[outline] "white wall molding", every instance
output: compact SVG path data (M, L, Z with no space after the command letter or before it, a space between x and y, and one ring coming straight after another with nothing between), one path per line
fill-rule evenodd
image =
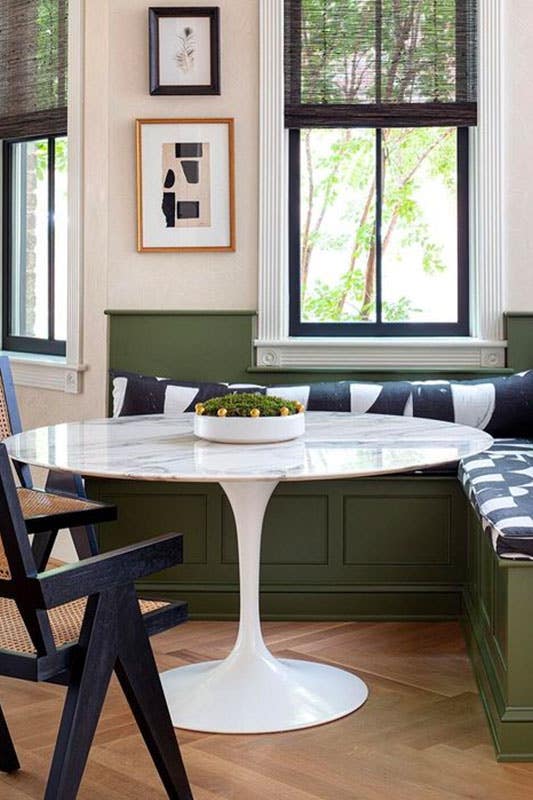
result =
M260 340L285 338L288 334L288 192L287 137L284 125L284 0L260 0L260 156L259 176L260 183L259 216L259 301L258 336Z
M70 394L78 394L82 388L82 376L87 368L83 366L72 367L60 358L47 358L16 353L5 353L1 355L9 355L10 362L14 379L16 385L64 392Z
M499 0L479 0L479 75L478 98L478 127L470 131L471 159L470 193L471 199L471 286L472 334L485 339L503 339L503 313L507 310L507 292L506 269L504 254L504 200L503 196L504 176L504 109L503 96L504 74L504 40L503 3Z
M260 197L258 336L256 343L256 365L265 367L346 366L480 367L497 368L505 365L505 342L503 338L503 313L506 309L506 287L503 253L503 106L502 102L503 30L501 0L479 0L479 127L471 133L471 282L472 338L416 340L396 339L289 339L288 310L288 183L287 134L284 128L284 77L283 42L284 0L260 0Z
M83 276L84 218L83 197L84 177L83 173L84 153L85 25L85 0L69 0L68 38L69 90L68 113L69 166L68 185L69 224L68 241L67 334L66 357L67 368L76 371L83 362Z
M440 339L365 339L355 342L351 339L315 339L292 338L286 340L262 341L257 343L257 366L266 368L317 367L334 367L351 368L364 367L447 368L489 368L498 369L505 366L504 349L500 341L492 342L467 338L458 340Z

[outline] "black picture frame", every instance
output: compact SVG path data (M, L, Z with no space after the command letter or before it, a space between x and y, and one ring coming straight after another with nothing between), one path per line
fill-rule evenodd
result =
M220 11L218 7L192 7L149 7L149 43L150 65L150 95L220 95L221 91L220 82ZM179 84L161 84L160 75L160 19L165 18L178 18L187 17L210 18L210 83L197 85Z

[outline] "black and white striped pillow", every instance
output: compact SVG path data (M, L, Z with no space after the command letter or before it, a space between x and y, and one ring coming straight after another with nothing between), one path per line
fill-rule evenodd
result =
M533 437L533 370L508 376L468 381L393 381L382 384L374 383L330 382L299 386L277 386L273 387L239 386L240 391L250 390L276 394L300 400L309 411L327 410L354 413L373 413L412 416L454 422L485 430L495 437Z
M470 381L394 381L383 383L324 382L307 385L288 385L268 387L254 384L186 383L116 372L113 380L114 416L125 416L133 414L174 413L193 410L195 403L228 392L253 392L278 395L301 402L310 411L335 411L351 413L374 413L422 417L460 423L485 430L495 437L533 437L533 370L508 376Z
M204 382L200 383L175 381L170 379L146 376L125 372L112 372L113 417L119 417L156 414L176 414L193 411L196 403L227 393L228 389L227 384Z

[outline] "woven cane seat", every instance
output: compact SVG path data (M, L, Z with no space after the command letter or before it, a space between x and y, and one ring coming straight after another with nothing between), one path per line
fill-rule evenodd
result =
M12 435L13 432L10 419L8 406L4 386L3 380L0 376L0 440L3 440Z
M0 542L0 580L7 580L11 577L9 568L3 547Z
M43 516L88 511L98 508L98 504L86 500L73 497L45 492L21 487L17 489L19 499L25 519L38 516Z
M0 649L31 655L35 654L35 649L14 601L6 598L0 598ZM87 600L85 597L53 609L48 612L51 627L55 643L58 648L64 645L78 640ZM155 601L139 600L140 611L144 615L168 606L168 603Z

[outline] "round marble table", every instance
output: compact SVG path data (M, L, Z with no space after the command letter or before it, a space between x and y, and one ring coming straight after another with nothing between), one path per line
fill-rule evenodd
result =
M493 441L488 434L463 426L419 418L319 412L306 414L307 430L302 438L277 445L223 445L195 439L192 432L193 415L136 417L63 424L29 431L6 440L11 457L33 465L78 473L84 476L152 481L219 482L229 499L234 513L238 540L240 584L240 622L236 644L227 659L191 665L163 672L162 681L175 727L219 733L263 733L303 728L335 720L362 706L368 695L367 687L358 677L340 669L311 662L275 659L265 645L261 630L259 608L259 575L261 534L265 509L278 482L318 480L393 474L455 461L487 449Z

